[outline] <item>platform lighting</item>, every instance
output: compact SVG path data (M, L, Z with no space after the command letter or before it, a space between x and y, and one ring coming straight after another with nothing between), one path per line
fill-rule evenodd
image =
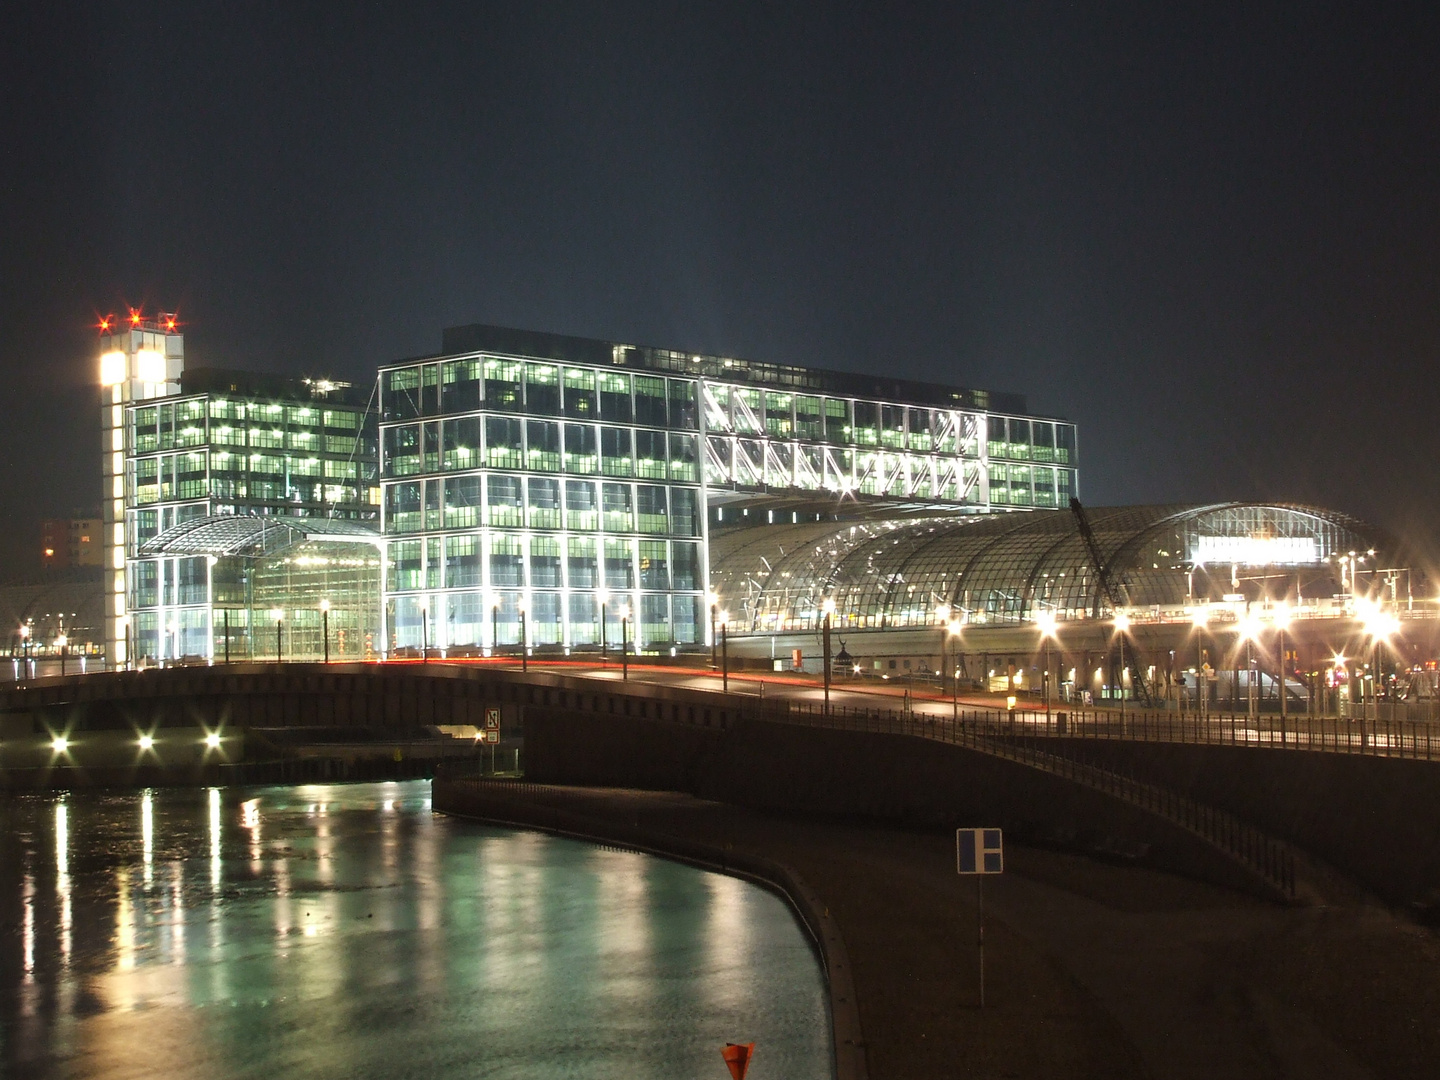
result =
M55 736L52 740L51 746L53 751L58 754L62 754L68 751L69 745L69 740L63 736Z
M1042 686L1046 714L1047 730L1051 719L1050 687L1051 673L1050 641L1057 634L1057 621L1053 612L1049 610L1042 610L1036 616L1035 621L1042 638L1044 661L1044 669L1042 677Z
M152 736L148 735L142 735L138 741L138 746L141 751L149 751L153 749L154 745L154 740Z
M206 746L210 749L218 749L221 744L221 737L218 732L211 732L206 735L205 742Z
M951 622L952 608L948 603L942 603L936 607L936 618L938 623L945 624Z
M823 618L822 624L823 678L823 706L825 715L830 715L830 690L832 674L831 665L831 625L836 606L833 597L826 597L821 606Z
M1122 729L1124 724L1125 694L1124 678L1126 669L1125 658L1125 639L1131 625L1131 620L1126 612L1117 612L1114 617L1113 623L1119 642L1119 648L1120 660L1118 682Z

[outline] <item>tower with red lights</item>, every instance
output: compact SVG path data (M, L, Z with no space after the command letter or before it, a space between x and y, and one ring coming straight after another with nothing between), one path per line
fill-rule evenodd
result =
M126 560L129 547L125 507L126 483L125 406L129 403L177 394L184 365L184 338L175 315L162 313L152 318L133 308L126 317L101 319L98 363L102 397L102 498L105 606L105 635L108 665L114 670L125 667L129 651Z

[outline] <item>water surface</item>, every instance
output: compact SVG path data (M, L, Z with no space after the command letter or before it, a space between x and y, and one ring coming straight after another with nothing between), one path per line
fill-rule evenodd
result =
M431 814L428 782L81 794L0 799L0 1057L7 1077L428 1077L715 1077L728 1077L718 1051L725 1041L757 1041L753 1080L821 1078L832 1074L824 977L804 932L783 900L750 884L650 857L527 832L479 826Z

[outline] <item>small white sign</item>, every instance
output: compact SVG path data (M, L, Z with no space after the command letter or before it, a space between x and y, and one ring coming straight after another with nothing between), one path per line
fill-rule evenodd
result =
M962 828L957 830L956 838L957 852L957 873L963 875L986 875L1003 873L1003 843L1002 830L997 828Z

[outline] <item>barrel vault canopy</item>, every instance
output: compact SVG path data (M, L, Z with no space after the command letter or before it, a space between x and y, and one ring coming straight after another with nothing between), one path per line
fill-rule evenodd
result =
M822 602L833 598L841 625L896 627L933 624L942 605L971 621L1019 622L1044 609L1061 618L1081 618L1111 609L1075 518L1068 510L985 516L866 520L755 527L714 534L711 539L711 576L722 603L745 628L755 632L801 629L815 625ZM1350 516L1319 508L1285 504L1227 503L1197 506L1171 505L1098 508L1087 510L1100 556L1123 603L1133 607L1168 606L1258 589L1257 581L1282 596L1299 586L1310 596L1339 592L1337 555L1379 551L1379 561L1396 546L1391 538Z

